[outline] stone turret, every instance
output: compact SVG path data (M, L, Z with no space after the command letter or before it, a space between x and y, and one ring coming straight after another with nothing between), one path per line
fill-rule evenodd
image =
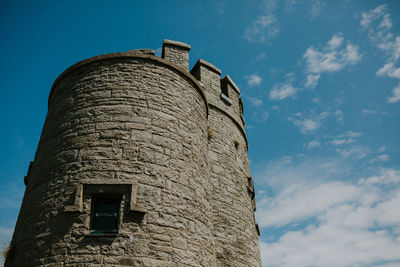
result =
M25 178L26 190L5 266L137 266L261 266L258 243L258 232L253 213L255 209L254 190L249 170L247 138L244 129L243 108L239 89L228 75L220 79L221 70L204 60L199 60L189 73L189 45L164 39L162 58L155 57L153 50L143 49L98 56L84 60L67 69L55 82L50 92L48 112L35 157Z

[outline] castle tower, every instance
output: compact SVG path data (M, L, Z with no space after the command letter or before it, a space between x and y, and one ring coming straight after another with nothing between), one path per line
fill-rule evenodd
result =
M258 243L258 229L254 217L254 190L249 170L246 135L244 129L243 108L238 88L228 75L220 79L221 71L210 63L200 59L189 73L189 45L179 42L164 40L161 58L154 56L154 51L145 49L103 55L90 58L73 65L58 77L50 91L48 112L35 157L25 178L26 190L5 266L214 266L261 266Z

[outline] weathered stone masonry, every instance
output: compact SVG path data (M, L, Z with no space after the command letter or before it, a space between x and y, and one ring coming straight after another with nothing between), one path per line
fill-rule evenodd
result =
M25 178L26 190L5 266L159 266L261 266L258 241L258 228L254 220L255 200L247 153L248 146L244 129L243 106L238 88L228 75L220 79L222 72L216 67L201 59L188 73L190 45L164 39L162 58L155 57L153 51L145 49L97 56L80 62L67 69L55 82L50 93L48 113L34 160ZM93 231L95 199L105 197L119 198L117 231L111 233L98 233Z

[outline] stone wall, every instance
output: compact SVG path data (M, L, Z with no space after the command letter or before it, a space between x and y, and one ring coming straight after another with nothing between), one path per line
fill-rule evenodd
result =
M164 41L163 59L157 58L150 49L103 55L82 61L67 69L54 83L49 99L49 109L34 161L25 179L27 187L11 244L11 251L4 266L106 266L261 266L251 198L248 185L249 169L247 154L247 143L238 99L239 91L229 77L222 81L227 87L233 100L231 106L220 100L220 73L201 63L192 70L193 75L187 72L189 46L179 42ZM90 233L93 199L98 194L118 194L121 198L118 234L94 234ZM197 80L205 83L204 88Z
M209 107L208 126L209 133L208 152L210 167L210 177L213 190L211 201L213 213L213 230L218 266L261 266L258 241L258 234L254 214L254 193L249 192L254 188L249 184L250 174L247 150L248 148L247 139L244 129L244 122L242 110L239 98L240 91L228 75L220 80L221 70L210 63L200 59L190 71L201 83L204 87Z

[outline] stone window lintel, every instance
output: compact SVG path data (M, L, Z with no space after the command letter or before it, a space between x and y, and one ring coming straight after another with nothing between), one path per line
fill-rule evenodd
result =
M72 212L83 213L83 197L84 193L90 194L107 193L123 193L130 192L129 211L133 212L137 212L146 213L145 209L137 205L137 189L138 185L137 181L109 180L111 179L87 179L78 184L75 189L74 203L73 205L65 206L64 211L67 212Z

